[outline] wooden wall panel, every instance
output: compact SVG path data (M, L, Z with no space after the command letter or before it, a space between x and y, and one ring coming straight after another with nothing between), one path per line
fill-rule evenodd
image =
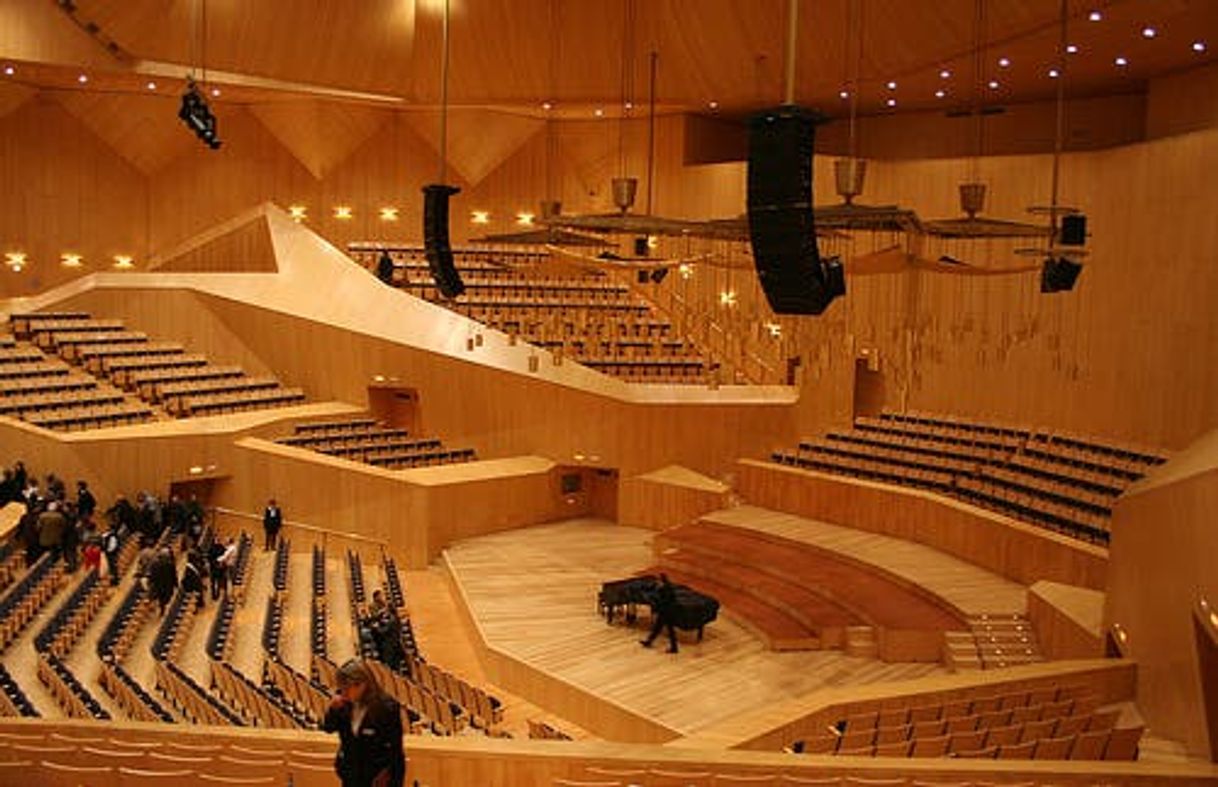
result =
M1101 626L1105 596L1102 592L1043 581L1033 585L1028 592L1028 617L1035 630L1040 651L1045 658L1055 660L1067 659L1100 658L1105 654Z
M662 530L692 522L706 513L728 507L730 501L729 486L708 478L689 478L693 473L683 468L670 467L651 473L629 477L622 481L619 493L619 523L626 525Z
M1218 505L1218 432L1210 432L1161 468L1157 474L1126 492L1114 509L1110 575L1104 619L1104 632L1112 632L1115 625L1125 632L1124 652L1139 663L1138 707L1159 735L1184 742L1192 755L1213 757L1209 744L1192 617L1199 600L1218 603L1218 574L1214 569L1214 558L1218 553L1218 532L1213 523L1213 513Z

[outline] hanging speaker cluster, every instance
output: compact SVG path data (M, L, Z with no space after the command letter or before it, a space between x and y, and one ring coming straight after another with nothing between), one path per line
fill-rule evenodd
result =
M1047 294L1072 290L1082 270L1082 264L1076 260L1086 242L1086 216L1076 213L1063 216L1054 252L1042 262L1041 281L1041 292Z
M760 284L773 311L778 314L817 315L823 313L833 299L846 293L844 274L839 258L821 260L816 237L812 205L812 157L816 116L799 106L785 105L754 115L749 122L748 193L747 198L750 241Z
M192 78L188 82L186 91L182 95L178 116L195 134L202 141L212 150L218 150L222 144L217 135L216 128L216 119L203 95Z
M424 246L426 259L432 276L437 288L443 297L453 299L465 292L465 286L455 266L449 239L449 198L461 190L457 187L445 184L429 184L423 188L424 198Z

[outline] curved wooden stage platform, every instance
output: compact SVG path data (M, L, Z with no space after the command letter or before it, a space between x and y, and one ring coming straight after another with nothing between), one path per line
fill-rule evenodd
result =
M681 652L674 656L638 647L641 630L606 624L596 611L596 594L602 582L641 571L653 562L652 531L585 519L494 534L460 542L447 549L443 556L489 680L602 738L623 741L667 741L725 722L732 717L828 688L908 679L946 673L938 663L888 663L831 650L775 653L739 623L723 616L707 628L703 643L694 643L692 635L683 636ZM931 570L967 573L979 604L987 577L993 596L1023 610L1023 588L946 556L935 561L935 551L915 545ZM915 559L907 570L919 570Z

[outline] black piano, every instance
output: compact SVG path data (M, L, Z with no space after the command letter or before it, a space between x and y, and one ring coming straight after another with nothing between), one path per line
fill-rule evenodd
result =
M598 611L605 616L607 623L612 623L618 610L622 608L627 623L633 623L636 618L638 605L653 606L659 578L654 575L642 575L604 583L598 595ZM674 611L674 627L684 630L696 631L700 641L705 626L717 617L719 603L716 599L697 592L687 586L673 583L677 605Z

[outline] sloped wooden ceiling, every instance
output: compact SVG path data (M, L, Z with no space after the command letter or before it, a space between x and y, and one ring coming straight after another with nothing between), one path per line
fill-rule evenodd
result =
M342 161L377 131L391 117L387 111L359 105L341 105L313 100L268 102L251 106L250 111L267 129L284 146L319 180L325 177L335 165Z
M38 92L34 89L20 84L10 83L0 83L0 119L22 106L26 101Z
M469 186L477 184L544 128L545 121L504 113L478 109L452 109L448 116L447 162ZM439 112L424 111L404 114L407 124L437 152L440 147Z
M177 118L177 97L102 94L86 92L60 92L53 95L59 103L126 160L146 175L154 174L175 158L199 143Z

